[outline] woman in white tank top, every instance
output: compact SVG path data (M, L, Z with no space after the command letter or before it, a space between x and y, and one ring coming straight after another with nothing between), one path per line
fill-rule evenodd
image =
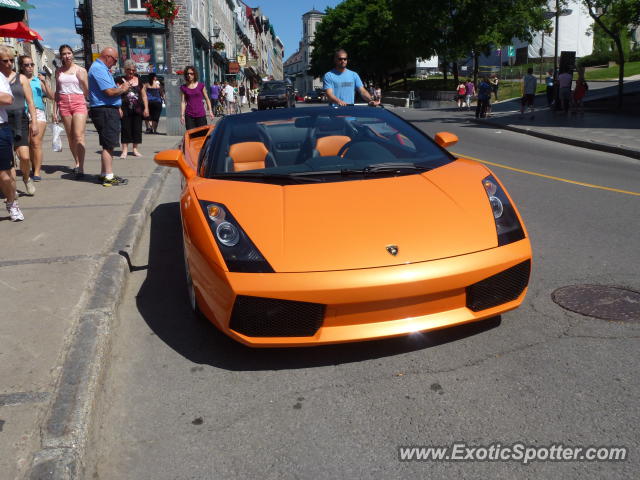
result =
M84 174L85 144L85 133L87 114L86 98L88 97L88 75L85 69L73 63L73 51L69 45L60 45L59 53L63 66L56 71L56 108L54 112L54 121L57 122L61 116L63 122L72 155L75 163L74 172L77 179L83 178Z

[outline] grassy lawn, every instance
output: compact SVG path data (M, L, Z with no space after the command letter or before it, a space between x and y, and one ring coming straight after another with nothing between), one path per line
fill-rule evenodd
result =
M409 78L407 80L409 91L430 90L448 90L453 91L456 87L453 77L449 76L446 85L442 76L432 76L427 79ZM525 72L527 66L520 66L516 67L504 67L503 74L503 80L500 85L499 96L506 99L520 96L520 86L519 82L512 82L507 79L511 76L514 78L521 78L521 72ZM618 66L603 68L588 69L585 74L587 80L603 80L610 79L617 80L618 72ZM640 62L627 62L625 65L625 77L640 74ZM403 80L398 80L390 84L390 90L405 90ZM544 92L546 88L539 78L538 93ZM532 64L535 67L534 74L539 77L540 71L540 65ZM467 78L461 75L462 80ZM574 77L577 78L577 72Z
M455 90L456 86L453 77L449 76L445 85L443 77L432 77L428 79L408 78L407 81L408 86L407 90L410 91L427 90L431 91L436 90ZM390 90L401 91L405 91L403 79L390 83Z
M603 68L598 68L591 70L587 70L585 73L586 80L604 80L609 79L618 80L618 66L614 65L613 67ZM640 62L626 62L624 72L625 77L640 74Z
M522 97L521 84L520 82L502 82L498 91L498 96L500 100L504 100L512 98L517 98ZM542 93L546 92L546 86L543 81L542 84L538 82L536 93Z
M409 90L419 91L422 90L427 90L431 91L435 90L454 91L457 86L452 78L449 78L445 85L443 78L431 78L423 80L414 78L408 78ZM521 83L517 82L501 81L498 93L499 99L503 100L522 96L521 89ZM391 90L404 90L404 85L402 80L391 83ZM537 92L542 93L546 91L546 87L543 82L538 82Z

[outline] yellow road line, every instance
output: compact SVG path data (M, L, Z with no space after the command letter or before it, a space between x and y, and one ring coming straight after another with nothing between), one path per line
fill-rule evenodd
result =
M458 154L451 152L453 155L464 158L476 161L493 166L510 170L534 176L536 176L567 183L598 189L636 196L640 196L640 192L636 192L597 185L572 180L554 176L544 174L521 169L480 159L467 155Z

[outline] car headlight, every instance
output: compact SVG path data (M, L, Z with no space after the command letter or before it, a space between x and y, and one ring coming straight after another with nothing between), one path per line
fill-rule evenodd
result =
M205 217L208 222L219 249L230 272L273 273L273 269L224 205L211 202L199 201Z
M282 94L277 97L280 99L286 99L287 97L287 95L286 94Z
M505 245L525 238L524 231L517 216L514 208L504 191L493 176L489 174L482 182L489 201L495 222L499 246Z

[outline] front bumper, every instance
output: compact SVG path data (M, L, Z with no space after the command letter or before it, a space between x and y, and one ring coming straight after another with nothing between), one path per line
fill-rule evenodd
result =
M388 267L343 271L299 273L278 273L256 274L221 272L200 272L197 290L200 304L206 315L228 335L246 345L257 347L300 346L338 343L386 338L444 328L493 317L518 307L526 294L526 286L517 298L489 308L475 311L467 306L467 288L484 280L531 259L530 240L525 239L508 245L466 255L426 262ZM322 324L312 336L295 336L248 336L230 328L235 301L240 296L314 303L324 305Z
M258 104L259 106L270 107L286 107L287 105L287 100L285 99L258 99Z

